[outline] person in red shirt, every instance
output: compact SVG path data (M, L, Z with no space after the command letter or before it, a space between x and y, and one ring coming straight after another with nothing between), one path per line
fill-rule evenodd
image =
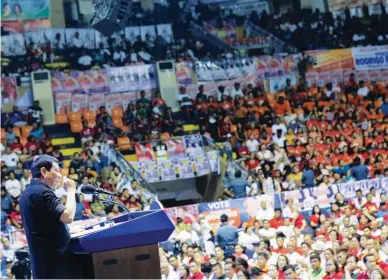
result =
M279 254L283 254L283 255L287 254L287 250L284 246L284 234L278 234L276 238L277 248L278 249L273 249L272 252Z
M20 208L18 204L15 207L15 211L10 214L9 217L12 223L15 227L19 229L19 228L23 228L21 215L20 210Z
M29 136L28 139L28 141L25 146L27 149L32 151L33 152L37 151L39 147L39 143L36 140L34 136Z
M367 201L367 202L362 206L367 208L369 213L373 215L374 213L378 211L378 208L376 204L372 202L373 195L370 193L368 193L366 197Z
M96 133L94 127L90 127L89 128L88 123L85 119L85 121L83 121L83 130L81 132L81 139L82 143L85 143L87 141L93 140L93 136L94 137Z
M249 150L246 145L246 143L244 140L242 143L242 146L238 148L237 152L239 157L242 158L249 158Z
M271 228L277 229L281 226L284 226L284 217L283 219L281 209L277 208L274 212L274 218L273 218L270 220L269 221Z
M320 224L319 217L320 219L321 211L318 205L315 205L313 208L312 214L309 219L310 221L310 225L312 229L316 230Z
M20 139L19 137L15 137L14 141L10 146L11 150L14 151L19 151L21 154L23 147L24 146L20 143Z
M387 276L388 274L388 264L382 260L380 260L379 250L378 250L374 247L373 247L368 250L368 253L374 255L374 256L376 260L376 264ZM376 245L376 242L375 243Z
M343 274L340 270L339 264L335 261L330 259L331 260L327 260L325 264L325 269L327 274L321 279L342 279L343 275Z
M190 274L190 276L186 279L202 279L204 278L204 274L201 272L201 268L200 264L197 263L193 261L189 264Z

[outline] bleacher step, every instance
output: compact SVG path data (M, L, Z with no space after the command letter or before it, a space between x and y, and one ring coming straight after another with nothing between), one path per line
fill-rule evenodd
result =
M73 137L69 137L65 138L56 138L52 139L52 145L56 146L63 145L74 144L75 142L75 138Z
M83 151L83 149L81 148L64 148L66 149L61 149L62 154L66 157L67 156L73 156L74 153L79 153L80 155Z

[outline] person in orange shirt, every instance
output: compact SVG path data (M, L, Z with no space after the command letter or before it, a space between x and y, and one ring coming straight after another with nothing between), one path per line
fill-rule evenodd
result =
M276 115L283 115L290 112L291 110L291 108L289 102L285 100L283 96L280 96L278 100L275 104L274 106L274 110Z

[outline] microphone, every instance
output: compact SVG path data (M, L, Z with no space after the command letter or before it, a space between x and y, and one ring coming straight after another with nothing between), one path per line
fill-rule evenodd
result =
M86 194L99 194L114 195L114 193L110 192L100 188L96 188L92 185L84 185L86 186L82 186L80 192Z

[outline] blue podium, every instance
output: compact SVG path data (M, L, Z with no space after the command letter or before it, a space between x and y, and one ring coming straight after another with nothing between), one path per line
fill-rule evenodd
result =
M153 204L150 211L141 211L124 214L86 228L84 231L72 236L71 243L71 249L74 254L79 255L86 254L92 256L88 270L93 270L94 279L161 279L158 243L166 241L175 229L173 224L164 211Z

